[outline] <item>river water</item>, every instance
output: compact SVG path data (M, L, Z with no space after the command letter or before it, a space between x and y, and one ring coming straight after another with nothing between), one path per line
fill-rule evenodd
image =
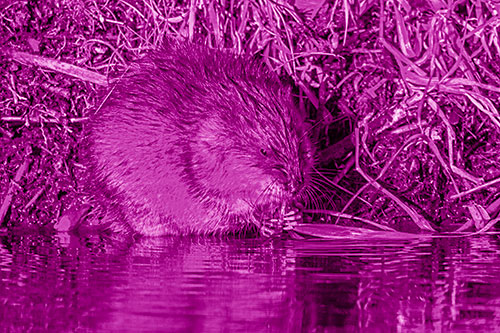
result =
M359 332L401 332L496 331L500 324L500 279L499 236L491 235L457 238L367 239L305 240L280 240L200 238L143 238L132 244L118 245L94 239L58 234L46 235L20 234L0 236L0 332L48 331L63 332Z

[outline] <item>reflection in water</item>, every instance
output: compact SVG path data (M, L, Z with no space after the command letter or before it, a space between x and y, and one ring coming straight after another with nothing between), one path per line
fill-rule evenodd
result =
M144 238L129 246L115 246L96 240L35 235L16 235L0 238L0 320L3 331L45 330L52 331L101 331L238 332L287 331L291 332L330 331L413 331L494 330L500 323L499 249L497 236L484 236L472 238L424 239L401 240L269 241L249 239L175 238Z

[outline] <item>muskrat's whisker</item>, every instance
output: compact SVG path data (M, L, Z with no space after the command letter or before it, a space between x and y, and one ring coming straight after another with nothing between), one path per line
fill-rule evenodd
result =
M355 196L355 194L351 191L343 187L332 181L321 173L315 169L317 171L315 175L312 175L311 179L318 180L320 179L315 176L317 175L321 177L321 179L322 179L330 185L331 185L339 189L352 196ZM363 202L367 203L364 199L360 198Z
M330 193L336 193L336 191L333 191L329 184L321 180L317 179L311 179L311 185L313 185L315 186L315 190L323 194Z
M304 202L313 204L314 199L315 201L315 196L314 198L312 187L306 187L301 194L302 198L302 199Z
M315 207L318 207L325 208L324 205L323 201L318 193L322 193L324 192L320 191L313 185L309 190L309 192L311 195L311 201ZM332 204L330 199L328 198L327 198L329 202L332 206L333 208L333 204Z
M311 187L317 197L318 201L320 202L324 202L323 198L327 199L328 203L333 207L335 206L332 202L332 200L330 194L333 195L337 195L337 192L333 189L331 188L330 184L325 181L322 179L315 178L311 178Z
M317 203L315 201L316 199L312 191L309 188L304 191L304 196L305 194L306 198L304 201L309 203L313 205L315 207L317 207Z
M341 187L337 184L333 182L328 178L323 175L320 171L313 166L312 168L316 173L318 175L333 186L339 188Z

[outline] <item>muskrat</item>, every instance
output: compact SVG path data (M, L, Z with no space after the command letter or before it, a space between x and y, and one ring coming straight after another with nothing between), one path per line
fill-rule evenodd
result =
M94 184L94 192L103 190L108 201L108 220L114 229L129 228L142 235L231 233L249 229L253 226L260 228L282 222L285 214L307 198L313 161L311 141L308 136L305 118L293 103L290 86L282 82L277 75L267 70L255 60L188 42L169 41L132 65L108 95L102 106L89 121L86 139L90 178Z

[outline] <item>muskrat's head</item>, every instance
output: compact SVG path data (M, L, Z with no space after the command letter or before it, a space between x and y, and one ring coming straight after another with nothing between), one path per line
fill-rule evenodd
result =
M192 169L193 187L201 198L214 198L218 204L226 205L229 212L244 215L257 211L270 211L305 200L308 195L308 189L313 161L312 154L312 145L308 136L305 120L293 103L288 88L273 78L258 76L254 76L243 80L228 80L218 83L218 92L204 101L210 105L207 109L212 110L199 125L197 133L192 137L190 157Z

